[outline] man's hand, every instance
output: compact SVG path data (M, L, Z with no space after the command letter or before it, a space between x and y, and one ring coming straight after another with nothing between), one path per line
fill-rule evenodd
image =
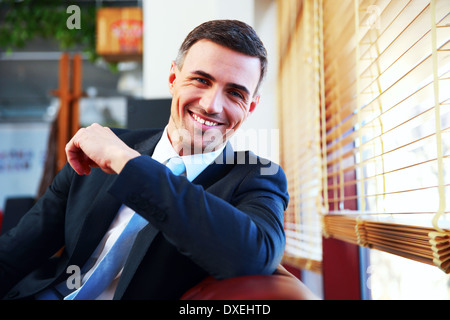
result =
M109 128L101 126L97 124L93 124L89 127L80 129L68 143L65 149L68 162L79 175L90 174L92 167L97 167L110 174L119 174L127 162L133 158L141 155L137 152L129 147L112 132Z

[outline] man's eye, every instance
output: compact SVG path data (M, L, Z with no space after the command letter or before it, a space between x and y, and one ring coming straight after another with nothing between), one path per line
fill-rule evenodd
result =
M195 78L194 80L202 84L207 85L208 83L209 82L205 79L201 78Z
M239 92L237 91L230 91L230 93L231 95L240 99L244 99L243 95Z

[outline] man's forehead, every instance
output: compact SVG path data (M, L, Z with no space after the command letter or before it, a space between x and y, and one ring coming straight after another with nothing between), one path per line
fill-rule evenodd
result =
M197 60L200 57L207 57L205 56L214 57L227 58L233 60L239 59L247 64L256 65L258 70L259 70L261 66L259 57L252 56L245 54L209 40L203 40L205 39L197 41L195 44L193 44L186 54L185 60L195 55ZM201 58L199 62L203 61Z
M192 46L186 55L183 65L183 70L186 66L186 71L190 73L194 73L199 70L209 74L214 77L218 78L223 76L227 76L227 82L244 85L251 90L256 88L256 85L259 80L261 70L261 66L259 58L250 56L231 49L208 40L200 40Z

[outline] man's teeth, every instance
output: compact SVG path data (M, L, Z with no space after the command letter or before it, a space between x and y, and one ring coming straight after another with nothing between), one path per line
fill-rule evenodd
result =
M217 123L206 120L202 118L201 118L195 114L192 114L194 119L198 122L202 124L204 124L208 126L216 126L219 124Z

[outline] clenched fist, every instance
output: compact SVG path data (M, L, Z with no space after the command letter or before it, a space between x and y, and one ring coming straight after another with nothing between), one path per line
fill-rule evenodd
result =
M119 174L127 162L133 158L140 156L140 153L129 147L113 133L111 129L93 123L90 127L80 129L68 143L65 149L68 162L79 175L90 174L92 167L100 168L105 172L111 174Z

